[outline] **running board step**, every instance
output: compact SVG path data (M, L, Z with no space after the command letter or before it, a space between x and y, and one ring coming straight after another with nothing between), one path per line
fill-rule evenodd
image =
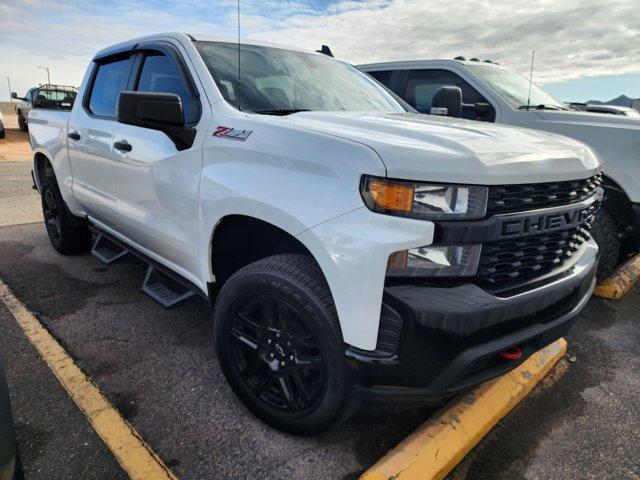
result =
M142 290L147 294L166 308L169 308L184 300L194 295L195 291L154 267L150 265L147 271Z
M99 232L93 246L91 253L105 264L109 265L114 263L128 254L128 251Z

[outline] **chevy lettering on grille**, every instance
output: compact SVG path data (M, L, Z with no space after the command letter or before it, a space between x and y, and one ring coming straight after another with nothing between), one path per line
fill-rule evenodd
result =
M576 203L521 212L517 212L494 215L482 220L461 222L457 221L437 222L435 243L451 244L462 243L481 243L515 239L581 227L587 227L598 210L602 195L602 189L598 188L595 194L588 198Z
M549 231L569 228L580 225L588 220L595 213L593 207L588 207L581 210L567 212L538 215L506 221L502 222L501 233L501 237L517 236L521 236L529 234L542 233Z

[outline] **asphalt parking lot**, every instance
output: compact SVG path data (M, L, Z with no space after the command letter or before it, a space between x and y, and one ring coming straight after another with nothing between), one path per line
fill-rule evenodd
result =
M30 188L29 162L4 162L0 162L0 277L46 327L179 479L279 478L354 479L434 413L437 408L418 404L379 404L366 406L355 418L332 432L313 438L292 437L268 428L252 417L236 399L225 382L214 355L209 306L195 298L167 311L140 291L146 267L131 257L107 268L91 255L63 257L51 248L40 220L38 197ZM640 288L636 288L621 302L593 298L568 338L569 354L532 393L480 443L456 473L469 479L640 479L640 406L637 401L640 390ZM31 345L6 308L0 303L0 353L6 362L20 448L28 479L116 479L128 477Z

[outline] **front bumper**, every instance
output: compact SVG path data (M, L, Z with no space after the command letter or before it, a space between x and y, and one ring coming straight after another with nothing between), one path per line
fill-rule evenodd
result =
M598 254L596 244L591 239L580 250L573 263L560 275L544 284L510 294L492 294L473 284L439 287L424 285L391 286L385 288L378 348L372 352L360 350L352 347L347 350L348 362L362 392L372 396L415 398L436 400L448 397L513 369L534 353L566 334L589 299L595 286L595 275ZM519 360L505 360L499 353L513 347L519 347L523 353Z

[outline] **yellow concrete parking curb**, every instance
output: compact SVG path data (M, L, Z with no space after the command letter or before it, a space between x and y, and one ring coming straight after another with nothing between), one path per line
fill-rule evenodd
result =
M490 430L493 426L516 406L566 353L567 345L565 339L560 339L535 354L513 371L498 378L483 384L471 392L455 400L423 425L364 473L360 480L420 480L443 479Z
M608 299L613 299L618 300L625 296L640 278L640 253L630 259L619 267L614 274L598 285L596 287L594 292L597 296Z
M0 278L0 302L4 303L23 330L28 340L32 343L81 411L85 414L94 429L114 455L131 480L176 480L176 478L161 460L145 442L135 429L125 420L99 389L80 369L62 347L45 328L12 293L8 286Z

